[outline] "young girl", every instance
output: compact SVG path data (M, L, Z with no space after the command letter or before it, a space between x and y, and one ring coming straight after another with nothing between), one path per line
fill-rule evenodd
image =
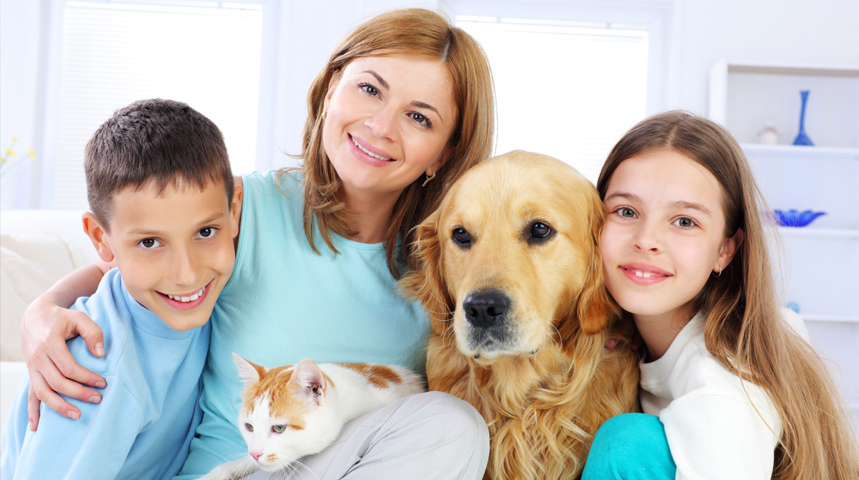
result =
M609 215L600 243L608 289L636 325L644 343L640 399L644 413L618 416L606 423L597 434L582 478L846 479L859 477L859 454L851 420L826 369L804 339L801 321L777 304L763 224L764 203L740 147L724 129L706 119L682 112L669 112L646 119L627 133L612 150L596 184Z
M397 293L396 278L407 266L410 230L437 207L446 188L468 168L491 155L494 136L494 94L489 65L477 41L437 13L422 9L404 9L381 14L361 24L339 43L310 87L300 170L251 174L238 179L244 190L235 268L213 311L211 339L200 402L203 416L181 474L192 479L248 452L236 425L241 386L232 358L232 351L260 365L274 367L313 358L321 362L369 362L401 365L424 371L429 324L419 304L408 302ZM346 426L338 441L324 452L303 460L310 471L300 469L295 475L306 478L432 478L482 478L488 456L488 431L482 418L470 405L446 394L431 392L405 398ZM92 322L56 307L69 304L78 296L88 295L88 280L68 276L29 309L23 332L36 338L26 342L33 383L45 373L38 393L46 405L66 415L78 416L78 410L50 391L48 384L77 399L98 399L98 392L62 377L57 367L90 386L104 381L70 362L64 340L68 332L86 332L87 345L95 345L101 336L90 330ZM97 281L104 266L92 266L88 271ZM39 407L30 410L35 425Z

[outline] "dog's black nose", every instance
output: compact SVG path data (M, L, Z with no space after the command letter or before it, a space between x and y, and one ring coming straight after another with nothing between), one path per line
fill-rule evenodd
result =
M487 290L489 291L475 292L470 294L464 299L463 306L464 311L467 321L477 327L482 328L487 328L495 326L504 321L508 310L510 306L510 300L506 295L496 290Z

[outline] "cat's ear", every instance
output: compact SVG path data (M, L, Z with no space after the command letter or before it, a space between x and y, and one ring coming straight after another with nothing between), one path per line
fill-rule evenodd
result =
M265 372L265 368L257 365L243 358L234 352L232 352L233 358L238 368L239 376L243 379L244 387L247 387L257 382Z
M309 358L303 360L296 365L293 374L292 381L297 382L301 394L305 395L307 399L314 402L320 406L324 400L326 393L326 379L324 374L316 362Z

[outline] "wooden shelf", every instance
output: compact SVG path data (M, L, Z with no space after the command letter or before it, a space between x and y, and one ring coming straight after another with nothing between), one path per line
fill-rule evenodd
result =
M824 237L832 239L859 239L859 229L832 229L808 227L779 227L779 233L784 237Z
M805 322L821 322L844 323L854 323L859 324L859 317L827 315L810 313L800 313L799 315L803 320Z
M814 160L819 158L853 160L859 160L859 148L844 148L817 146L806 146L784 145L779 144L775 145L770 145L749 143L745 143L740 146L747 155L756 155L777 156L787 158L805 158L810 160Z

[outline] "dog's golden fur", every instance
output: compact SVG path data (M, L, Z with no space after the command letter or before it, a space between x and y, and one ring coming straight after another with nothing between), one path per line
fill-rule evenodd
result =
M405 293L422 302L433 320L426 369L430 389L448 392L471 403L483 416L490 428L491 448L486 478L496 480L573 478L581 472L593 436L601 424L612 416L637 409L638 356L630 348L633 326L619 320L619 310L605 289L598 241L604 218L603 207L592 184L571 167L551 157L518 151L485 161L467 172L448 192L439 209L418 226L416 245L421 268L407 274L400 283ZM605 348L610 337L621 340L613 349Z

